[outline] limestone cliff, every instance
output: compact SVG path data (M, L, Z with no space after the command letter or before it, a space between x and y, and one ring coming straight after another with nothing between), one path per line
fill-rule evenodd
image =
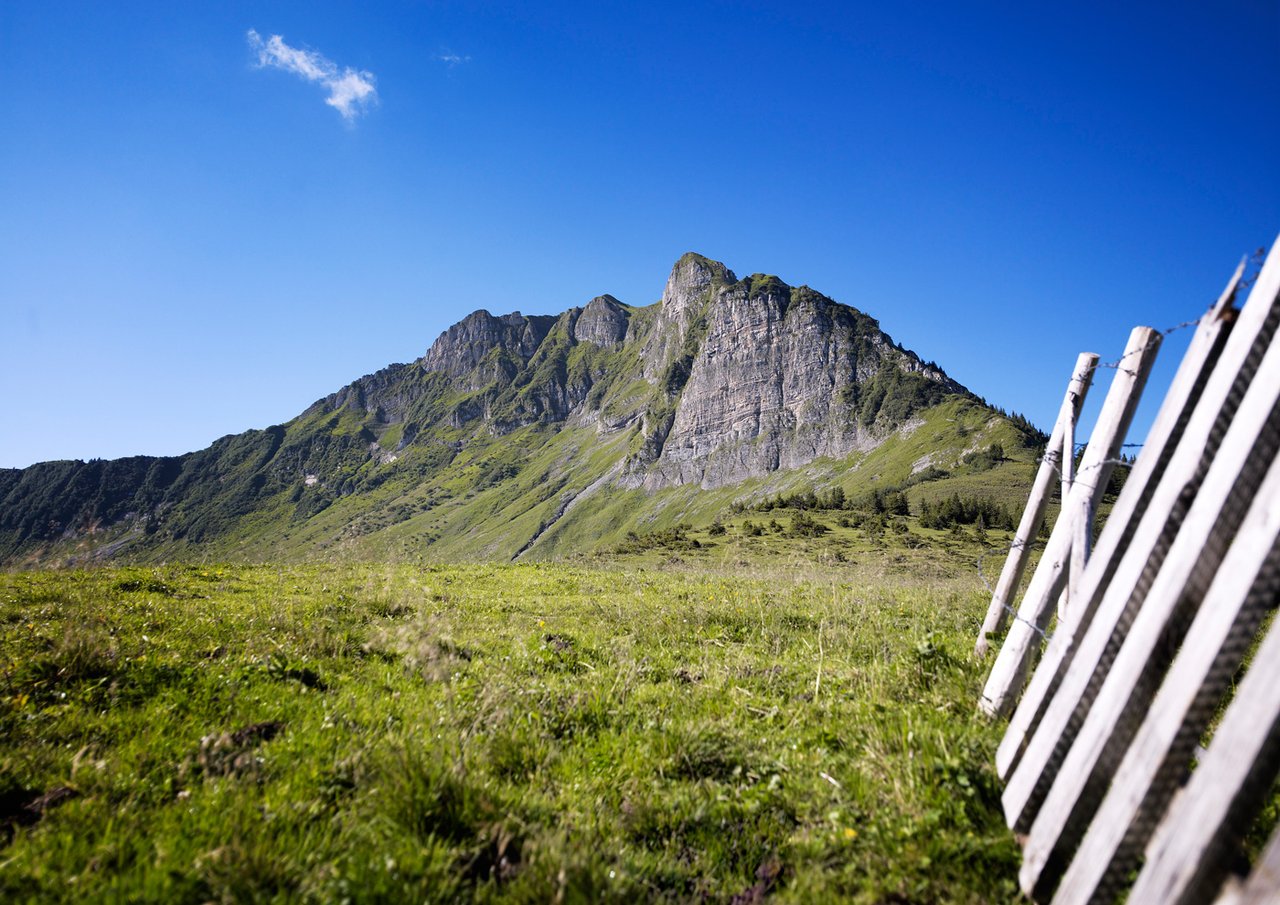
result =
M691 253L676 261L655 310L628 308L608 295L561 315L562 337L554 324L531 350L538 328L517 314L498 319L479 311L438 338L421 364L426 370L440 372L466 390L487 390L487 404L468 409L478 417L491 416L490 429L503 432L535 420L595 420L603 431L617 425L617 412L602 419L597 406L613 390L641 379L652 389L636 398L623 423L636 423L641 445L619 481L652 489L692 483L711 488L871 447L908 421L913 412L950 394L967 392L937 368L895 345L872 318L806 287L792 288L776 277L757 274L740 280L722 264ZM542 402L513 418L495 415L514 388L535 388ZM600 362L597 350L634 353L631 368L608 367L628 362ZM494 370L489 361L506 361L510 370Z

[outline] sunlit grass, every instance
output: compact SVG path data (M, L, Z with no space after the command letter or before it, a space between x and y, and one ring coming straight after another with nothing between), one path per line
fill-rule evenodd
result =
M847 570L824 578L809 564L753 566L752 574L630 567L514 566L192 566L0 575L0 898L196 901L290 900L717 901L764 893L779 901L990 901L1012 898L1018 851L1000 819L991 759L997 730L973 716L982 670L967 658L986 601L972 574L928 580ZM63 788L45 807L31 802Z

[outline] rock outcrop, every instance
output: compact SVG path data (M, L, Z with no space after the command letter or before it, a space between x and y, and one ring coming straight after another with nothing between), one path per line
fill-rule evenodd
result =
M924 404L964 390L938 370L924 366L915 355L897 349L870 318L807 288L793 289L775 278L757 275L722 287L707 308L706 327L661 454L643 483L650 488L689 483L715 488L773 471L798 467L822 456L838 457L874 446L890 430L901 426L905 418L879 418L878 408L863 418L854 402L884 368L911 382L913 375L926 382L912 389Z
M617 300L608 294L595 298L585 306L577 317L573 329L573 337L576 342L593 343L602 347L611 348L618 346L626 339L630 311Z
M494 380L513 379L522 363L526 363L538 349L556 318L545 316L526 317L517 312L497 317L484 310L478 310L446 330L431 346L421 362L427 370L440 372L454 378L470 377L469 388L476 389Z

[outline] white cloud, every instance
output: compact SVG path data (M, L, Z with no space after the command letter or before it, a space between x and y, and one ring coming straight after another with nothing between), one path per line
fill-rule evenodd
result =
M461 55L449 52L446 52L435 55L435 60L448 64L451 68L461 64L469 62L472 58L468 55Z
M347 122L352 122L365 108L377 101L375 78L371 72L344 67L340 70L338 66L317 52L290 47L285 43L280 35L273 35L265 42L254 29L247 31L248 44L257 54L259 66L280 69L297 75L308 81L320 83L328 92L325 103L335 108Z

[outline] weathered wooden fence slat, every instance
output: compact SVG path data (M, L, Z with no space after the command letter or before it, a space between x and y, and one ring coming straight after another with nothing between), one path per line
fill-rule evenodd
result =
M1270 470L1216 575L1168 673L1112 780L1109 792L1089 822L1089 828L1059 886L1053 902L1064 904L1090 902L1099 894L1114 899L1122 880L1136 865L1156 822L1191 769L1198 741L1207 727L1280 590L1280 459L1273 458ZM1136 624L1130 640L1139 632Z
M1029 499L1018 526L1011 548L1000 575L975 645L975 656L982 657L988 652L990 636L1003 630L1013 595L1023 576L1031 551L1031 547L1044 519L1050 497L1050 488L1056 476L1065 446L1065 426L1077 419L1091 384L1099 355L1092 353L1080 353L1067 388L1059 414L1035 478Z
M1273 627L1256 652L1204 755L1182 792L1174 799L1146 849L1145 864L1128 896L1130 902L1184 905L1211 901L1220 889L1239 842L1266 801L1266 792L1280 770L1280 631ZM1277 888L1271 888L1269 901L1275 901Z
M1060 477L1060 499L1064 501L1068 498L1074 478L1074 472L1075 426L1079 416L1079 409L1073 407L1070 411L1064 410L1063 434L1060 455L1061 460Z
M1202 481L1187 473L1184 484L1196 493L1160 567L1144 595L1126 594L1127 587L1113 583L1121 616L1113 622L1095 618L1017 769L1010 776L1002 799L1010 825L1021 829L1036 820L1024 857L1024 872L1038 872L1064 832L1072 843L1068 825L1079 823L1077 804L1087 804L1123 752L1164 668L1156 650L1160 644L1175 646L1181 640L1174 631L1177 616L1198 606L1246 512L1252 496L1280 445L1280 422L1271 417L1280 397L1280 346L1277 342L1267 354ZM1038 819L1037 790L1050 787ZM1171 470L1166 478L1183 485L1183 475Z
M1040 666L1061 671L1061 680L1008 779L1003 801L1010 826L1023 833L1028 829L1074 740L1074 731L1084 719L1139 609L1143 606L1182 530L1191 520L1187 514L1195 507L1196 518L1209 520L1190 527L1201 538L1217 520L1220 501L1193 503L1206 475L1212 471L1220 482L1236 476L1219 460L1228 431L1234 431L1234 461L1240 462L1263 430L1269 412L1267 384L1254 394L1254 420L1245 425L1236 421L1241 402L1252 385L1280 317L1275 290L1280 287L1280 256L1275 256L1269 271L1265 270L1246 305L1175 452L1122 560L1104 589L1092 620L1085 605L1075 607L1078 619L1088 623L1070 657L1054 663L1050 657ZM1015 720L998 750L998 762L1020 740L1012 736L1026 721ZM1243 507L1237 503L1230 512L1233 527L1244 515ZM1018 710L1034 706L1039 702L1024 699ZM1191 550L1191 540L1183 540L1180 550ZM1168 588L1169 577L1159 586Z
M996 755L1005 818L1024 846L1019 885L1032 899L1063 905L1117 901L1233 905L1280 902L1280 827L1247 876L1223 881L1241 862L1240 842L1264 807L1280 774L1280 618L1258 636L1280 602L1280 256L1274 245L1242 309L1234 307L1245 265L1237 268L1221 297L1198 324L1192 341L1095 547L1089 534L1096 497L1129 424L1117 387L1126 376L1132 383L1124 406L1135 404L1150 363L1137 360L1160 342L1157 335L1138 349L1133 333L1102 411L1119 431L1100 442L1098 427L1075 476L1064 470L1064 505L984 689L978 708L988 714L1013 713ZM1045 634L1057 595L1063 594L1051 636ZM1220 716L1206 752L1197 745ZM1074 422L1063 420L1063 437L1071 437ZM1232 695L1232 685L1247 663L1244 679ZM1104 466L1096 478L1086 477L1095 463Z
M1128 547L1186 427L1187 423L1223 350L1238 312L1233 304L1244 266L1242 261L1222 295L1201 320L1122 491L1092 553L1093 564L1077 587L1077 610L1072 620L1058 627L1013 716L997 756L997 768L1002 778L1007 776L1021 754L1027 738L1039 722L1045 705L1054 693L1073 652L1075 639L1087 628L1101 594L1111 580Z
M1092 545L1092 527L1094 516L1094 510L1088 501L1082 501L1080 510L1073 515L1074 536L1072 541L1067 583L1063 593L1060 597L1058 613L1059 623L1069 623L1073 618L1070 611L1072 595L1077 592L1089 559Z
M1050 621L1054 601L1064 588L1071 545L1075 535L1075 521L1084 511L1093 512L1100 501L1160 343L1160 335L1150 328L1138 327L1131 334L1123 356L1124 366L1117 369L1068 498L1063 501L1062 509L1034 574L986 683L979 706L988 715L1005 714L1012 708L1039 647L1040 635Z

